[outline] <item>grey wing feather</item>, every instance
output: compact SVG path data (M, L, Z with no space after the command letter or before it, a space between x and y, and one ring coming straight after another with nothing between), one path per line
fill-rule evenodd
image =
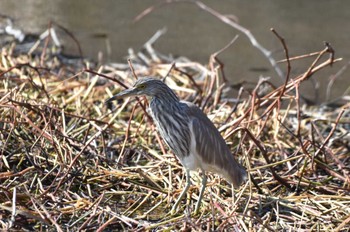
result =
M197 154L201 157L203 161L214 169L208 171L213 171L224 176L226 178L237 188L246 178L247 174L245 170L241 165L237 163L229 149L225 141L218 130L211 121L197 106L192 103L187 102L183 102L188 106L188 115L192 121L192 126L196 144L196 150Z

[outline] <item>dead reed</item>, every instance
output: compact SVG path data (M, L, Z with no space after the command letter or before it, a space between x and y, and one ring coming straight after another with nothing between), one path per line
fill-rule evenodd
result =
M305 72L297 76L291 76L287 46L282 38L276 33L285 49L287 66L284 85L275 88L266 80L261 80L254 89L241 88L242 97L236 98L225 96L225 88L229 88L223 75L221 63L213 56L209 64L205 66L182 57L178 58L163 55L153 50L151 43L146 45L144 50L137 53L130 53L133 71L138 76L149 75L163 77L168 74L167 82L180 97L200 105L221 131L235 155L249 170L251 180L238 190L233 191L227 182L215 175L210 175L200 215L191 215L198 194L199 176L194 174L190 197L184 201L177 215L170 215L168 211L184 185L184 176L181 165L163 144L147 113L147 98L130 99L115 105L104 106L104 101L133 82L133 75L128 64L107 64L99 66L86 60L71 60L61 56L50 41L42 41L28 53L16 52L16 42L1 49L0 76L0 150L1 154L0 173L0 229L5 230L91 231L134 230L172 230L299 231L350 231L349 129L350 117L349 103L333 108L309 107L302 105L299 88L304 80L317 75L317 71L339 60L327 54L333 54L330 46L316 53L314 61Z

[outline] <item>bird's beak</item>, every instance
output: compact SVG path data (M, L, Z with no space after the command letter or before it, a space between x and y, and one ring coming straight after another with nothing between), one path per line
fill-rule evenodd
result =
M115 95L109 99L105 101L105 105L106 104L112 101L121 99L126 97L133 96L137 94L137 89L135 88L132 88L122 91L119 93Z

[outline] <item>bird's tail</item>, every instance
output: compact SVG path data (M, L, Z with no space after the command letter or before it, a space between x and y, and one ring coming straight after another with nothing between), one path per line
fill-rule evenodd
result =
M247 172L244 167L239 164L235 161L235 165L231 165L231 166L228 171L229 179L231 183L232 183L235 188L239 188L240 185L247 180Z

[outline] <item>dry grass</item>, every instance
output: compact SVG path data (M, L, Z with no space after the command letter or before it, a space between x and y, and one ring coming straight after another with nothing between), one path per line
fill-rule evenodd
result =
M96 67L93 63L60 59L55 52L55 47L48 43L34 49L31 54L14 54L15 43L3 48L1 52L0 99L0 149L1 153L0 174L0 228L4 230L94 231L134 230L186 230L287 231L350 231L349 129L350 117L349 104L336 108L313 108L301 106L299 87L309 77L336 60L325 57L332 49L328 48L316 53L315 61L305 73L295 77L286 76L291 80L279 88L272 88L267 80L262 80L252 91L242 86L242 94L239 100L225 96L225 86L220 64L213 58L207 67L183 58L176 59L158 54L150 47L132 58L135 73L139 76L150 75L165 77L174 61L177 66L170 71L167 82L180 97L200 105L219 128L236 157L250 170L251 180L237 190L232 191L231 186L224 180L210 173L200 215L191 215L197 198L201 178L193 172L193 185L176 215L169 215L169 209L185 184L181 165L162 143L147 113L147 99L134 99L107 106L103 104L106 99L122 89L122 85L130 86L133 80L128 64L108 64Z

